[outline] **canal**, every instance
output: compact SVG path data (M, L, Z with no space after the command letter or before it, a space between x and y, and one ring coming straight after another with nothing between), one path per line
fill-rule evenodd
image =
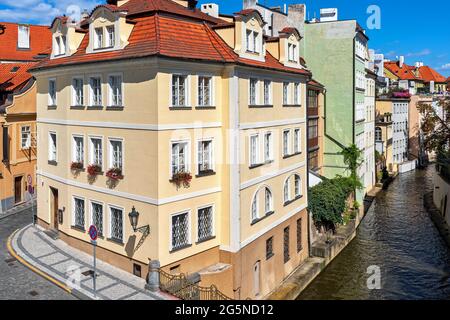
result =
M382 191L377 197L362 223L355 238L343 251L302 293L298 298L299 300L308 299L450 299L450 251L445 244L423 206L423 194L432 190L432 175L433 169L431 165L427 170L420 170L400 175L389 187L387 191ZM370 275L367 271L367 267L376 265L380 267L381 275L381 289L369 290L367 286L367 281Z

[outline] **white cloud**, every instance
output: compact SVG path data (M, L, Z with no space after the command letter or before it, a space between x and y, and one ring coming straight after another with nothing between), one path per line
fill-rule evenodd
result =
M0 21L18 22L38 24L50 24L56 16L65 14L69 15L68 8L75 6L79 7L81 13L85 8L89 11L99 4L100 4L105 2L101 0L27 0L2 0L2 4L6 9L0 9Z
M408 53L404 56L409 57L423 56L431 54L431 50L427 49L423 49L422 51L416 52L412 52Z
M447 63L443 65L438 69L443 70L450 70L450 63Z

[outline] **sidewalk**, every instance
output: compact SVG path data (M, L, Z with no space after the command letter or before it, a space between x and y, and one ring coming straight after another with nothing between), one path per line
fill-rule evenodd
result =
M0 212L0 220L7 217L17 213L19 213L29 209L33 206L36 208L36 197L35 199L34 197L33 202L29 201L16 206L10 209L3 212ZM32 221L32 217L30 212L30 221Z
M17 256L18 260L39 274L81 299L94 299L92 269L92 256L71 247L60 240L54 240L45 234L41 227L30 225L15 232L9 239L8 248L13 256ZM104 300L152 300L175 299L163 293L153 293L144 288L146 283L144 279L135 276L101 261L97 259L97 299Z

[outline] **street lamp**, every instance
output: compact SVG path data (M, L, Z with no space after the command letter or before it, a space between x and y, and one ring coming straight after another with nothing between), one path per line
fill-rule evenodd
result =
M140 232L144 234L148 234L150 229L149 225L148 225L141 227L138 228L137 225L138 225L139 215L140 215L138 211L137 212L135 208L133 205L132 210L129 214L129 216L130 222L134 232Z

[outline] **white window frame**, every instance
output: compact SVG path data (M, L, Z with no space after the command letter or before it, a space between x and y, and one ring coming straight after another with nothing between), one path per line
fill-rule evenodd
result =
M102 76L100 75L93 75L89 76L89 84L88 82L89 88L89 106L94 107L102 107L103 105L103 83ZM100 81L100 104L94 103L94 90L92 84L92 80L94 79L99 79Z
M257 134L251 134L249 137L249 165L250 167L258 165L261 163L260 150L260 137L259 133L255 133ZM253 162L253 158L252 145L252 139L255 138L256 138L255 151L255 162Z
M191 169L191 144L190 140L185 139L183 140L171 140L169 143L170 156L169 161L169 177L173 177L174 174L172 166L173 152L173 145L176 144L186 144L186 149L185 158L186 156L185 163L185 172L192 172Z
M250 213L251 223L255 222L256 221L260 218L259 209L259 193L260 189L257 189L255 193L253 194L252 201L250 207ZM253 214L253 209L255 203L255 217Z
M200 150L200 145L204 142L209 142L211 143L210 156L210 167L212 167L208 170L212 170L214 173L216 169L215 166L215 159L214 155L215 151L215 147L214 138L203 138L197 140L196 151L196 173L199 174L202 172L199 170L200 160L199 156Z
M259 101L259 95L258 91L259 84L259 80L255 78L250 78L249 81L249 105L258 105ZM254 81L254 94L252 94L252 88L253 88L252 84ZM252 97L254 97L254 101L252 101Z
M189 74L185 73L173 73L175 74L171 74L171 79L169 83L169 96L170 106L172 107L181 108L186 107L190 107L190 85L191 77ZM179 103L175 104L174 103L174 98L173 91L174 81L175 77L184 77L185 84L184 82L185 89L184 96L185 104L181 105L179 102L180 102L179 91L179 82L177 90L178 96L175 100L179 101L177 102Z
M272 81L267 79L265 79L263 83L263 91L264 101L264 105L272 105ZM268 90L266 93L266 84L268 84ZM267 92L267 97L266 95Z
M291 179L290 175L284 182L283 187L283 203L285 203L285 204L291 201L291 199L292 201L291 194L290 177ZM285 189L287 185L287 190L288 194L287 195L287 200L286 197L286 191Z
M264 211L265 215L274 211L274 207L273 194L272 190L267 186L265 186L264 189ZM267 210L267 192L269 192L270 196L269 205L269 210Z
M104 47L104 28L102 27L97 27L93 29L94 33L94 50L101 49L105 48ZM101 30L101 34L98 33L100 32L97 32Z
M80 134L73 134L72 137L72 162L76 162L78 161L77 158L78 157L77 152L76 138L81 138L82 140L83 147L82 154L82 163L85 164L85 154L86 156L85 147L85 142L84 135Z
M261 51L260 36L260 32L254 30L248 29L246 29L246 51L250 53L260 53Z
M17 47L20 49L30 49L30 27L29 25L19 24L18 27L18 34ZM26 30L26 34L22 34L21 36L21 30L22 30L23 33Z
M177 248L173 248L172 237L173 229L172 218L179 215L186 214L187 214L188 228L187 233L188 231L188 237L187 235L188 243L185 245L188 246L192 244L192 228L191 211L189 208L188 210L184 210L171 214L170 213L169 220L169 248L170 253L171 251L180 249L180 250L185 247Z
M57 85L56 78L51 78L49 79L48 80L48 106L56 106L57 104ZM53 83L53 93L51 90L51 83Z
M302 179L300 175L301 174L295 174L293 175L294 179L294 187L295 198L298 198L302 196L303 195L302 184ZM299 179L298 193L296 192L296 177L300 178Z
M26 124L21 126L21 150L23 150L31 148L31 126L30 124ZM24 134L28 134L27 135L26 139L24 139ZM28 130L23 130L26 128L28 128Z
M115 25L110 25L105 27L107 38L105 39L107 42L106 48L113 48L115 47L116 37L115 39L116 35ZM112 32L109 31L113 30L112 31ZM112 34L112 38L111 36Z
M200 107L210 107L215 105L214 94L214 78L212 75L202 74L197 76L197 106ZM200 93L204 93L204 86L200 87L201 83L200 80L203 79L209 79L209 104L201 103L200 102Z
M124 243L126 238L126 234L125 230L126 230L125 210L123 207L116 205L112 204L108 204L108 237L109 239L120 240ZM122 239L120 239L112 238L112 209L122 210ZM105 230L105 225L104 228Z
M291 129L284 129L283 132L282 136L282 140L283 156L288 156L292 154L292 149ZM285 133L288 133L287 137L287 141L285 141Z
M209 239L204 240L200 240L198 236L199 234L198 225L199 227L199 211L203 209L205 209L211 207L212 210L211 213L212 218L211 225L212 234L211 234L210 238L214 238L216 235L215 220L216 222L215 215L215 204L213 203L211 204L209 204L198 207L196 209L197 214L196 215L196 242L203 241L201 242L206 241Z
M108 140L108 168L115 168L117 167L113 166L114 161L113 156L113 151L112 142L120 142L121 144L121 155L122 159L121 160L121 165L120 170L121 168L123 174L124 170L124 162L125 158L124 157L124 140L123 138L109 137Z
M294 131L294 135L293 137L294 141L293 152L295 154L301 153L302 152L302 148L301 137L302 137L301 130L300 128L296 128L292 131Z
M76 206L76 200L80 200L83 201L83 205L84 211L83 209L84 217L84 226L82 226L83 229L86 229L86 223L87 219L86 214L86 201L85 197L77 196L78 195L73 195L72 198L72 221L71 226L76 227L81 227L76 225L76 210L75 212Z
M124 86L123 73L111 73L113 74L108 74L108 106L115 107L123 107L124 105ZM120 103L113 103L114 97L114 93L112 85L112 79L115 78L119 78L120 80Z
M77 76L72 78L72 106L84 106L85 104L84 84L84 77L82 76ZM82 96L81 97L82 102L81 104L77 102L78 98L77 91L75 84L76 81L81 81L81 92Z
M296 82L293 84L294 88L294 104L297 105L301 105L301 83Z
M283 82L283 105L289 105L290 101L290 97L289 92L290 83L288 82Z
M103 136L89 136L89 165L96 164L94 161L94 145L92 140L95 139L97 139L101 141L101 154L102 152L101 158L101 162L100 166L102 169L103 171L104 163L104 140Z
M89 217L90 225L92 225L94 224L93 215L93 204L101 205L102 207L102 229L103 227L101 234L99 231L99 236L105 236L106 231L105 216L105 209L106 207L104 202L90 199L89 202Z
M273 149L274 151L273 144L273 135L272 131L268 131L264 133L264 139L263 144L264 142L264 161L266 162L270 162L274 160L274 154ZM267 150L267 146L266 141L267 136L269 136L269 142L268 147L269 145L269 150ZM268 159L267 157L268 154Z
M49 131L48 138L48 160L51 161L57 162L58 160L58 151L57 144L58 140L57 133L54 131ZM55 144L53 147L53 142L52 135L56 136L55 137ZM54 151L53 153L53 149L54 147Z

